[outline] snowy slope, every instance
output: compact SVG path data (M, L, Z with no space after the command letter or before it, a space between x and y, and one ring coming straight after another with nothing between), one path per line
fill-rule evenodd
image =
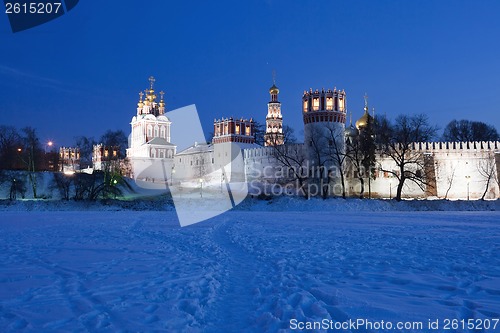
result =
M324 211L312 213L308 211L271 212L255 209L228 212L207 222L180 229L175 212L119 211L3 211L0 221L0 332L135 331L192 332L290 332L290 319L309 320L331 319L338 322L360 318L389 321L423 321L450 318L499 318L500 311L500 212L346 212ZM381 332L385 330L358 330L355 332Z

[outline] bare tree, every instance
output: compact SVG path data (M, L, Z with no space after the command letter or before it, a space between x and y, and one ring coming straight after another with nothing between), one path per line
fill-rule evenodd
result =
M326 133L328 132L326 124L320 123L311 124L311 128L308 135L306 135L304 144L307 154L307 159L309 175L309 181L311 189L313 184L321 189L321 193L324 198L327 196L327 189L329 182L329 175L326 169L326 165L329 159L326 149L328 146L328 141Z
M307 198L308 192L305 186L307 184L308 174L304 168L306 160L306 157L304 153L303 146L295 143L296 141L293 128L287 126L283 126L283 137L273 134L268 136L269 145L272 149L274 157L282 169L286 171L285 183L291 181L297 183L297 191ZM283 139L283 144L281 144L281 139Z
M21 137L15 127L11 126L5 126L1 125L0 128L0 169L5 170L10 170L15 169L20 167L19 160L19 153L18 149L21 149L22 145Z
M341 185L342 193L342 197L345 198L346 196L345 173L346 165L346 161L348 157L345 146L344 137L344 132L339 129L328 125L324 128L326 128L325 138L328 144L325 148L325 154L327 157L327 161L331 166L329 173L329 179L331 180L335 174L339 177Z
M65 200L69 200L70 198L70 194L73 175L67 175L63 173L59 173L57 172L53 174L54 179L51 187L57 189L61 197L61 199Z
M35 129L31 127L26 127L21 130L24 134L22 139L24 145L23 154L21 158L24 163L26 168L28 172L28 176L32 189L33 194L33 198L37 199L37 186L36 167L40 162L41 158L40 157L42 152L40 146L40 142Z
M455 176L456 168L456 166L454 166L451 173L447 175L447 180L446 178L447 186L448 186L446 191L444 199L447 199L450 189L451 190Z
M266 127L265 124L259 123L261 122L254 121L254 133L255 143L263 147L265 142L264 135L266 131Z
M24 199L25 195L26 189L25 181L20 176L19 172L13 171L8 171L0 170L0 185L5 184L9 187L9 200L16 200L19 193Z
M485 189L481 198L481 200L485 200L487 194L490 187L490 183L493 181L496 181L497 173L495 161L493 154L490 153L486 158L479 161L478 160L477 169L479 173L483 179L485 185Z
M368 178L369 184L370 186L370 178L375 179L375 165L376 161L375 156L376 147L374 138L372 125L365 127L358 135L354 135L353 130L350 131L351 136L346 139L346 153L349 164L348 168L351 168L353 174L359 181L360 185L359 198L363 198L365 190L365 178Z
M442 138L444 141L457 142L487 141L493 141L500 140L500 136L494 126L481 122L477 121L461 120L452 120L444 129Z
M119 158L124 158L126 154L126 149L128 145L128 139L124 132L121 130L111 131L113 130L107 130L102 136L100 140L101 143L106 147L119 147Z
M80 137L76 137L75 142L76 147L79 148L80 152L80 168L83 169L92 166L92 162L93 146L97 144L93 137L79 136Z
M403 115L398 116L393 124L388 121L379 122L377 130L377 135L381 143L381 149L382 153L389 157L396 164L397 170L388 170L381 168L381 170L390 174L398 180L396 195L395 199L400 201L402 197L402 191L406 181L414 182L423 192L430 185L429 181L430 175L427 174L426 170L432 170L427 166L428 161L423 152L415 146L420 142L424 142L432 140L435 136L437 131L436 127L429 124L427 116L423 114L413 116Z

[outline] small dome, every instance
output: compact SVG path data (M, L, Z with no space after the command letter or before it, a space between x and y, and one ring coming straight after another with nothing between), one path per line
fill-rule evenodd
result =
M278 86L277 88L275 84L273 84L273 85L269 90L270 93L273 94L278 94L279 92Z
M355 125L358 130L365 127L369 124L373 124L373 122L374 118L369 114L367 109L365 107L365 112L361 118L356 121Z
M358 135L358 130L352 125L351 125L345 129L345 135L348 137L354 137Z

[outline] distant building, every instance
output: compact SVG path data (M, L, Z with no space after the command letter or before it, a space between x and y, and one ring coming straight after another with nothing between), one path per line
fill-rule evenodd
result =
M101 143L93 146L92 162L94 170L109 170L110 167L116 168L120 163L122 156L120 156L120 146L105 146Z
M80 167L80 149L73 147L61 147L59 150L59 171L64 172L74 172L79 171Z

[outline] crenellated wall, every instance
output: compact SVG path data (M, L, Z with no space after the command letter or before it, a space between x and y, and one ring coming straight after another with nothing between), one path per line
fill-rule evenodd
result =
M498 182L499 176L499 167L500 141L488 141L486 142L419 142L412 145L414 151L421 154L421 158L428 157L432 165L428 165L426 172L431 175L428 181L430 185L424 190L412 182L406 181L403 190L403 197L423 198L432 197L455 199L480 199L486 191L485 199L495 199L500 197L500 190ZM398 182L390 173L377 171L375 180L371 182L371 192L374 197L394 197ZM398 170L395 162L389 157L378 154L377 161L379 169L386 170ZM355 180L351 180L350 185L355 188ZM488 174L492 175L487 185Z
M483 150L500 150L500 141L476 141L474 142L420 142L412 144L411 148L418 151L433 151L431 152L443 151L447 152L454 151Z
M453 199L480 199L486 191L485 199L494 199L500 197L500 189L497 181L500 177L500 141L491 141L487 142L422 142L413 144L412 149L416 152L421 154L421 159L425 156L431 160L423 172L431 175L428 187L421 189L417 184L407 181L403 189L403 197L410 198L422 198L433 197ZM276 159L276 148L270 147L244 149L245 169L247 181L259 181L264 184L283 182L288 178L286 174L282 172L283 164ZM388 173L380 170L398 170L395 162L389 157L382 154L377 154L377 168L375 180L365 180L365 196L368 196L370 191L372 197L378 197L387 198L395 196L398 181ZM352 196L358 196L360 187L359 180L354 177L347 172L347 193ZM304 153L305 147L302 143L294 145L286 145L281 149L288 149L286 155ZM492 176L486 190L488 173Z

